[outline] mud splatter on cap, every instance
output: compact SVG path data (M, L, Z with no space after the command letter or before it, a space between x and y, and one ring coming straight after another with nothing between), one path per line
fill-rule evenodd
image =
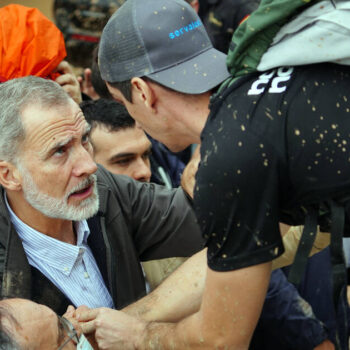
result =
M139 77L146 76L162 85L184 93L199 94L210 90L229 77L226 65L226 55L213 48L212 44L199 17L189 4L182 0L128 0L110 19L104 29L101 38L99 52L99 65L102 77L105 81L113 83L127 80L133 77Z

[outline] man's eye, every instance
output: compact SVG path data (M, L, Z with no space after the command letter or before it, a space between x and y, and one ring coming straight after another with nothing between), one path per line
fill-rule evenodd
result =
M84 144L90 141L90 139L89 134L85 134L82 138L82 143L84 143Z
M54 153L54 155L58 155L59 156L64 154L66 150L64 149L66 148L63 147L56 149Z
M129 158L125 158L115 161L115 164L122 165L126 165L130 163L131 161L131 159Z
M152 152L153 151L148 151L146 152L142 155L143 159L147 159L151 156Z

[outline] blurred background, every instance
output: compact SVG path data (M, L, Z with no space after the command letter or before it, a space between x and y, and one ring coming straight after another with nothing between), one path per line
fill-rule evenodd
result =
M14 1L0 0L0 7L5 6L12 3L19 4L30 7L35 7L37 8L49 18L49 19L54 20L52 7L53 3L53 0L30 0Z

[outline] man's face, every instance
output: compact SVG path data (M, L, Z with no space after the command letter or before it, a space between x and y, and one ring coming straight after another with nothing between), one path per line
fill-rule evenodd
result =
M106 83L107 86L111 94L116 101L124 105L130 115L147 134L158 140L167 146L171 150L175 152L181 151L188 146L191 142L188 142L182 138L182 134L175 122L173 117L172 110L177 108L172 94L168 92L166 98L162 98L163 103L161 104L162 109L156 116L152 112L152 108L145 108L145 101L141 98L133 98L133 102L128 101L119 90ZM158 89L162 89L159 86ZM158 105L160 100L158 99Z
M126 175L142 182L149 182L151 177L150 161L149 157L151 152L151 143L142 129L136 126L123 129L116 131L109 131L103 126L99 125L91 132L91 139L94 146L94 157L96 162L103 165L106 169L115 174L119 174Z
M98 169L92 158L92 147L89 141L89 127L79 107L71 101L66 106L48 109L43 109L33 106L27 107L22 114L22 118L25 131L25 139L21 146L18 168L22 178L21 184L24 197L31 206L45 215L51 217L69 220L80 220L90 217L98 211L98 200L95 176L92 174Z
M33 302L25 299L10 299L2 301L8 310L10 315L12 315L14 319L10 319L8 318L3 321L5 326L11 333L17 343L25 349L46 350L55 350L67 340L68 336L56 313L48 307ZM71 339L64 348L65 350L76 349L76 345ZM74 320L70 320L76 328L78 330L79 327Z

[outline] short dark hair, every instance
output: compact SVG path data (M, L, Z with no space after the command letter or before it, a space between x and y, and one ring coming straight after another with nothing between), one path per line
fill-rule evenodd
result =
M111 86L119 90L125 98L127 101L132 102L131 85L131 79L121 82L107 83ZM145 77L141 77L144 79L145 79Z
M108 89L105 82L102 78L100 72L98 64L98 44L93 51L93 54L91 68L91 82L94 89L97 94L102 98L109 99L113 99L113 98Z
M12 323L16 325L18 325L17 321L9 311L9 308L2 306L0 306L0 350L21 350L20 346L18 345L9 329L5 327L3 322L5 319Z
M129 114L127 110L124 106L113 100L101 99L95 100L83 101L80 106L88 123L91 125L92 129L100 125L104 126L108 131L117 131L121 129L131 128L135 126L135 122Z

